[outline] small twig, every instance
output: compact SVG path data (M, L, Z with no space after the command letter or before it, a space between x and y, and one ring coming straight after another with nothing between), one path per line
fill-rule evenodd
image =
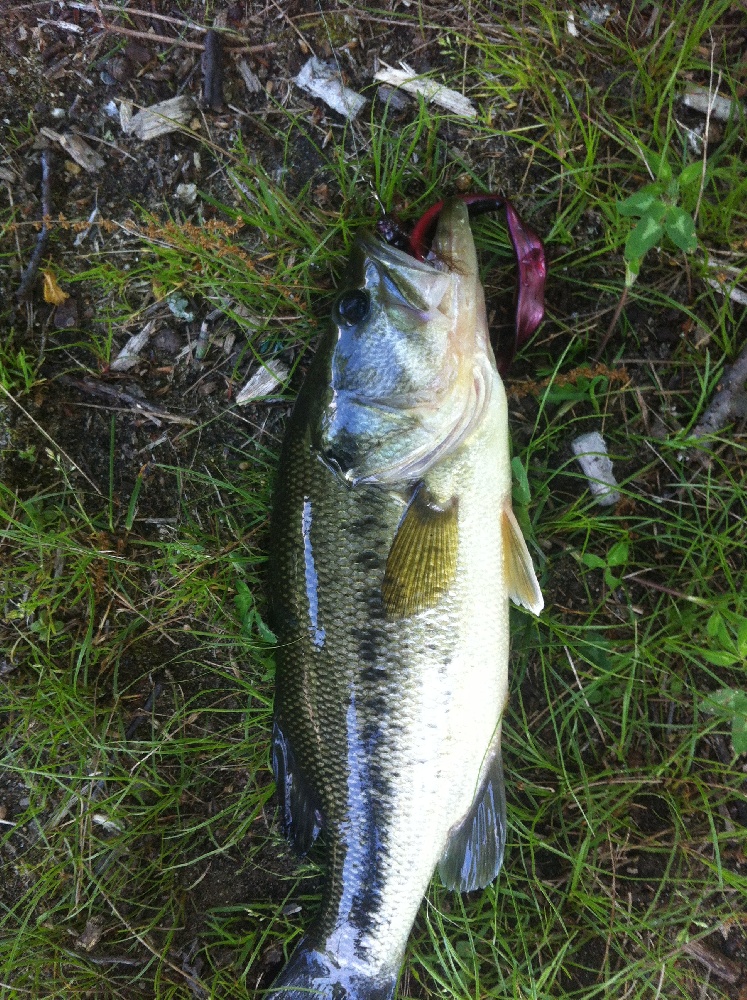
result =
M129 393L122 389L89 379L78 379L71 376L60 375L56 381L82 391L116 400L119 404L126 404L121 407L124 411L135 412L155 421L160 420L192 427L196 426L196 422L190 418L178 414L174 414Z
M709 602L700 598L694 597L685 593L654 582L646 579L639 575L640 572L644 572L647 570L644 570L628 574L622 578L627 581L631 580L642 585L647 588L663 593L678 599L685 600L706 607L710 606Z
M23 275L17 294L17 299L21 302L25 301L30 297L31 289L36 277L40 263L46 249L49 235L48 221L51 216L51 153L47 150L43 150L41 156L42 177L41 186L42 216L42 225L33 254Z
M737 984L745 970L744 966L719 953L700 939L694 939L683 945L682 950L707 968L712 974L730 984Z
M127 28L113 24L105 19L98 4L93 4L90 9L99 15L101 29L106 32L145 40L152 42L187 48L199 51L204 51L205 47L204 43L192 42L179 37L172 37L159 35ZM227 51L233 53L251 53L267 51L276 47L277 43L271 42L258 45L233 47ZM191 27L185 23L183 28L187 29ZM150 16L144 12L142 16Z
M145 703L142 708L138 710L125 731L125 742L131 741L138 729L146 718L153 710L157 699L160 695L163 689L163 685L159 680L155 681L152 689Z
M622 311L626 303L630 287L626 284L608 327L606 332L599 344L593 360L598 361L606 346L613 334Z

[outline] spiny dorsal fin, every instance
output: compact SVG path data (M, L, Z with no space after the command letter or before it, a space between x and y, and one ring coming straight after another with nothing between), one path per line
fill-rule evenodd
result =
M506 806L500 740L498 735L487 771L472 805L461 823L451 831L447 845L439 863L439 873L445 888L465 892L485 887L495 879L502 865L506 836Z
M458 542L458 504L455 497L446 508L438 506L425 486L421 485L416 491L399 526L389 553L382 588L382 594L385 610L390 617L407 616L435 606L453 582L456 573Z
M513 601L538 615L544 606L544 602L535 573L533 564L524 538L509 502L502 508L502 534L504 565L508 594Z

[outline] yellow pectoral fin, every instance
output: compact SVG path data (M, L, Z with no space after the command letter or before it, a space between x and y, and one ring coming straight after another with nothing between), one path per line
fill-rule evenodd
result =
M504 567L508 594L513 601L538 615L544 606L544 602L535 573L533 564L524 538L509 502L502 509L502 534Z
M435 606L453 582L456 573L458 542L458 505L455 497L447 507L441 507L436 504L425 486L421 486L414 495L396 533L388 556L382 588L383 601L386 612L390 617L407 616Z

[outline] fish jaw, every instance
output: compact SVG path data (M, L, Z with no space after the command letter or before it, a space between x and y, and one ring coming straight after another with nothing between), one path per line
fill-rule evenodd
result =
M487 405L496 364L489 344L485 306L466 208L459 200L448 203L440 218L434 246L437 256L433 263L422 262L368 234L359 237L351 261L346 289L340 294L333 313L333 330L319 362L329 387L314 438L323 460L350 484L376 483L385 485L417 479L464 441L481 419Z

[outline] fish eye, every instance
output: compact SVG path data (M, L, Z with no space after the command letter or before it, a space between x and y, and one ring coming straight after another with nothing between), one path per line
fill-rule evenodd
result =
M361 323L368 317L371 307L370 294L364 289L354 289L342 293L336 302L334 311L337 321L342 325L350 327Z

